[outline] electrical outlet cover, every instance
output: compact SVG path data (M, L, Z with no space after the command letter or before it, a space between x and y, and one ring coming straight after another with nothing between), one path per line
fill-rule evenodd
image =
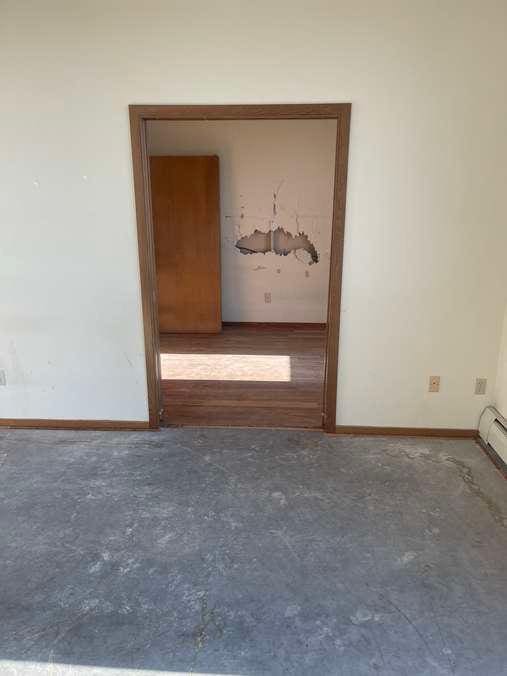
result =
M429 381L429 386L428 391L432 393L435 393L440 391L440 376L430 376Z
M486 394L487 386L487 379L478 377L477 379L476 377L475 390L475 394L478 395L484 395Z
M6 379L6 375L5 370L1 369L0 370L0 386L6 386L7 384Z

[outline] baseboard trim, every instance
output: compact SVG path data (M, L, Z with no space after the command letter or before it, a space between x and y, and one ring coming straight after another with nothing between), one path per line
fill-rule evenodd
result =
M366 435L389 436L405 436L428 437L459 438L477 438L478 434L478 430L474 429L436 428L389 427L360 426L336 426L336 434L345 435L355 435L359 436Z
M223 327L251 328L262 329L271 329L275 330L280 329L317 329L322 330L326 328L327 324L325 323L315 323L293 322L222 322Z
M154 429L148 421L125 421L103 420L30 419L0 419L0 428L37 429L50 429L85 430L138 431ZM337 426L335 433L339 435L347 435L366 436L370 435L383 436L409 436L455 438L478 438L478 430L472 429L440 428L379 427L367 426Z
M107 420L71 420L63 419L59 420L55 419L0 419L0 428L34 429L73 430L94 430L101 431L106 430L127 431L144 430L153 429L148 421L131 421L125 420L121 421Z

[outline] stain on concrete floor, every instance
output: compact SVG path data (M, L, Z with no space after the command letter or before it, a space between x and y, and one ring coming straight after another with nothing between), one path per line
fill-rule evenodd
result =
M317 432L225 429L169 429L151 433L4 431L0 433L0 534L0 669L30 673L30 662L38 673L92 673L90 668L145 669L161 672L221 674L406 674L475 674L483 676L507 674L507 483L472 440L331 437Z

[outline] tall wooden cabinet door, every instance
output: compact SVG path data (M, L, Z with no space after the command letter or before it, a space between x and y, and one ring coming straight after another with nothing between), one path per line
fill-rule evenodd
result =
M150 161L153 218L158 290L159 327L162 333L175 332L221 332L220 216L219 211L219 164L217 156L152 156Z

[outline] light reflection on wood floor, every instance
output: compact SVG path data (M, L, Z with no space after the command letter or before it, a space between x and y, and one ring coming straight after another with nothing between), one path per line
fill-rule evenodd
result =
M325 354L325 329L321 327L280 329L226 326L220 334L164 334L160 336L163 404L164 409L163 422L170 425L221 425L264 427L321 427Z

